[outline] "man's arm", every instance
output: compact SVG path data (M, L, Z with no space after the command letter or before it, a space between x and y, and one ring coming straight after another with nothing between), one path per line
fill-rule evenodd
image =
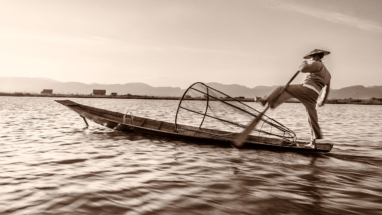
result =
M323 65L321 62L316 61L312 63L309 63L305 61L303 61L303 62L300 66L300 71L303 73L313 73L318 72L322 69Z
M322 94L319 102L318 101L318 105L319 107L324 106L325 102L326 103L328 95L329 95L330 89L330 81L326 86L325 92L322 93L324 94ZM323 99L321 99L322 98L323 96Z

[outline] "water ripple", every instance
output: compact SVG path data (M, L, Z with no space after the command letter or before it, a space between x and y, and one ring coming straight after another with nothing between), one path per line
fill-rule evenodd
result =
M382 133L380 129L382 106L327 105L318 112L326 140L336 145L330 154L311 154L257 150L241 150L198 144L197 142L119 132L101 126L89 121L89 129L77 114L48 98L34 98L0 97L1 132L0 137L0 214L20 215L29 214L203 214L379 214L382 209ZM91 99L74 99L80 103L124 113L128 110L136 115L173 122L178 101ZM268 114L296 132L301 140L309 138L304 109L300 104L285 104Z

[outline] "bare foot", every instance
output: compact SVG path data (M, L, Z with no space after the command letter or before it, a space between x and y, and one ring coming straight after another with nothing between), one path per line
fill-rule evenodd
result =
M266 106L264 105L268 102L266 100L261 97L254 96L254 101L262 104L262 106Z
M310 148L315 148L316 147L315 140L313 140L308 144L304 146Z

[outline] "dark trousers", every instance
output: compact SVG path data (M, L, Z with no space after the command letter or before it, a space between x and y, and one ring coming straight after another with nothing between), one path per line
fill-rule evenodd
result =
M291 98L296 98L304 105L306 109L306 113L310 130L311 139L323 139L323 135L322 135L320 127L318 123L318 117L316 109L316 105L317 101L319 95L313 90L308 88L301 85L289 85L287 89L275 100L274 99L278 94L281 91L282 87L277 88L268 95L265 99L272 104L270 108L275 108L279 105L283 103L287 100Z

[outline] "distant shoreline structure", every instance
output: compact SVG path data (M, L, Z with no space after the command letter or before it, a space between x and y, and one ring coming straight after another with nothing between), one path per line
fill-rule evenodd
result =
M15 92L11 93L7 92L0 92L0 96L23 97L47 97L70 98L96 98L119 99L141 99L164 100L179 100L183 97L175 96L157 96L137 95L133 95L129 94L125 95L106 95L72 94L46 94ZM354 99L350 98L342 99L328 99L326 103L329 104L346 104L369 105L382 105L382 98L373 98L367 99ZM244 102L254 102L254 98L235 97L235 99ZM301 103L296 99L291 99L286 103ZM191 100L207 100L204 98L185 98Z
M5 92L0 92L0 96L4 96L25 97L48 97L69 98L101 98L122 99L153 99L174 100L180 100L181 97L163 96L164 97L159 96L155 96L137 95L129 95L131 94L123 95L103 95L83 94L41 94L35 93L15 92L11 93Z

